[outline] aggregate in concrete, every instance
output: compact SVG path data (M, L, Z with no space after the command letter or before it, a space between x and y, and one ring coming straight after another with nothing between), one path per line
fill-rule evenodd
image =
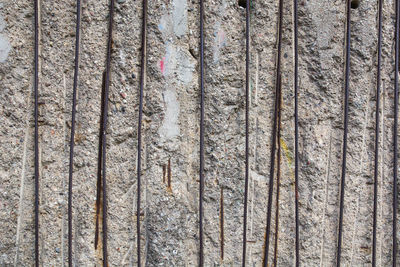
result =
M142 254L148 266L198 266L199 118L200 114L199 65L199 1L185 0L149 1L148 12L148 35L143 137ZM299 40L300 216L300 266L334 266L337 240L338 206L343 128L345 0L299 0ZM205 266L241 266L245 153L245 11L236 0L205 0L205 111ZM33 92L33 1L0 1L0 182L0 266L31 266L34 259ZM74 56L76 5L74 0L56 1L40 0L40 261L43 266L67 266L67 184ZM136 262L136 159L142 5L141 1L126 0L116 2L112 56L107 154L108 184L108 241L110 266L134 266ZM349 138L342 261L345 266L365 266L371 263L373 192L374 129L377 50L377 1L364 0L352 12ZM105 66L109 1L82 0L82 29L73 192L73 256L75 266L101 266L101 250L94 247L96 188L102 77ZM278 0L257 1L251 1L251 44L250 173L247 264L259 267L263 262L275 83ZM378 266L391 266L392 230L392 193L394 45L394 0L386 0L384 4L382 86L380 120L381 124L378 224ZM278 266L294 266L294 126L292 1L284 1L282 67L283 108L281 145L283 149L278 244ZM223 239L221 235L221 198L224 209ZM171 186L167 185L165 176L170 176Z

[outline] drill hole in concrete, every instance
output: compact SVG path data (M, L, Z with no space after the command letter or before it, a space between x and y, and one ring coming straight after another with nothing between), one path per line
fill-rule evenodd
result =
M243 8L246 8L247 2L246 0L238 0L238 5Z
M351 8L353 9L357 9L358 8L360 4L360 0L352 0L351 3Z

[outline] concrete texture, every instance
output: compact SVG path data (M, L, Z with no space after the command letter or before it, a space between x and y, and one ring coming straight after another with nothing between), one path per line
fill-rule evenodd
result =
M199 1L173 0L168 1L149 1L148 14L147 76L144 98L142 224L142 253L148 266L198 266L199 110ZM337 239L338 209L343 128L345 0L299 0L299 32L300 204L301 266L334 266ZM241 266L242 248L245 146L245 11L236 0L205 0L205 111L205 266ZM0 266L31 266L34 259L33 99L33 1L0 1L0 125ZM74 0L58 1L40 0L40 51L40 261L43 266L67 266L67 181L73 74L76 7ZM136 157L140 60L141 1L126 0L116 2L112 57L107 154L109 266L134 266L136 262ZM377 48L377 1L363 0L358 8L352 10L351 66L348 156L342 259L343 266L368 266L371 261L373 190L374 131ZM74 266L101 266L101 250L94 247L96 184L102 77L105 67L108 1L82 0L81 54L78 96L73 205ZM260 1L251 2L251 47L250 166L248 240L247 266L261 266L265 237L275 76L278 0ZM384 4L381 125L379 192L378 267L391 265L392 231L392 194L394 43L394 0L386 0ZM292 1L284 1L282 64L283 107L281 148L282 152L278 254L278 266L294 266L294 160ZM223 239L221 237L221 204L224 211ZM275 229L275 204L272 219L272 236ZM269 254L273 255L274 241L272 237ZM170 172L171 187L165 182ZM222 260L221 245L225 249Z
M0 62L3 63L7 58L11 48L11 46L7 38L2 33L4 29L6 26L6 22L5 22L3 17L1 15L0 17Z

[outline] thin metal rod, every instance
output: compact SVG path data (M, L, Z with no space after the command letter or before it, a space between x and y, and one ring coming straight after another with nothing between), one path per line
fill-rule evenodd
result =
M281 146L280 142L281 136L281 121L282 105L281 76L279 76L279 103L278 108L279 106L278 115L278 121L277 140L278 144L277 151L277 183L276 198L275 219L275 233L274 254L274 264L273 266L277 267L278 255L278 250L279 228L279 209L280 189L281 167Z
M109 14L109 27L108 32L107 55L106 59L105 82L105 93L104 97L103 118L102 144L102 168L103 172L102 179L102 188L103 196L102 194L103 208L103 266L108 266L107 240L107 196L106 163L106 134L107 130L108 108L109 93L110 75L111 61L112 39L112 31L114 8L114 0L111 0Z
M299 158L298 154L299 148L298 149L299 144L298 139L299 134L298 127L298 1L294 0L293 4L294 10L293 8L294 22L294 88L295 108L294 112L295 122L295 247L296 263L296 267L299 267L300 261L300 257L299 252L300 248L299 241L299 195L298 191L299 181Z
M140 84L139 107L138 130L137 165L137 266L141 266L141 261L140 228L141 190L141 162L142 140L142 126L143 104L143 93L145 81L145 76L146 54L146 40L147 18L147 0L143 0L142 13L142 29L141 52L141 69Z
M398 156L397 152L398 142L398 104L399 92L398 88L399 78L399 39L400 17L400 5L399 0L396 0L396 24L395 31L396 29L395 38L395 75L394 98L394 111L393 146L394 150L393 159L393 235L393 266L396 266L397 260L397 215L398 207L397 172Z
M35 266L38 267L39 265L39 146L38 141L39 137L38 126L38 97L39 75L39 0L34 0L34 49L34 102L34 121L35 126L34 137L34 148L35 160L34 164L35 188Z
M372 266L375 267L376 265L376 246L377 224L377 212L378 190L378 176L379 154L379 121L380 99L380 94L381 90L380 86L381 78L381 65L382 43L382 10L383 2L382 0L378 0L378 59L376 89L376 99L375 122L375 150L374 157L375 155L374 164L374 195L373 218L373 234L372 257Z
M200 246L199 259L200 267L204 266L204 254L203 250L204 246L203 233L203 209L204 187L204 92L204 31L204 7L203 0L200 0L200 87L201 93L200 106L201 110L200 125L200 171L199 169L200 177L199 202L199 240Z
M221 186L220 193L220 252L220 256L222 262L224 259L224 199L223 186Z
M79 67L79 53L80 49L79 45L80 35L80 17L81 1L77 0L77 8L76 29L75 52L75 67L74 71L73 92L72 108L71 129L70 147L69 166L69 176L68 199L68 266L73 267L72 256L72 241L73 237L72 230L72 209L73 171L74 144L75 132L76 110L77 94L77 90Z
M244 205L244 209L243 238L243 243L242 266L244 267L246 264L246 258L247 236L247 219L248 197L249 170L249 89L249 79L250 57L250 0L246 0L246 81L245 79L246 85L246 104L245 119L246 123L245 128L246 135L245 140L245 186Z
M102 134L103 130L104 118L103 114L105 98L105 72L103 72L102 86L101 99L101 110L102 112L100 118L99 137L98 158L97 181L96 204L96 214L95 237L95 249L97 249L99 240L99 228L100 214L100 210L102 209L101 205L102 179L102 152L103 136Z
M283 3L283 0L279 0L279 11L278 37L277 50L278 50L276 70L275 89L276 90L275 95L274 120L272 132L271 153L270 169L269 180L269 186L267 210L267 217L266 236L264 248L264 267L268 266L269 243L270 237L271 218L272 208L272 200L274 177L274 172L276 145L276 136L278 115L279 97L280 92L279 83L279 79L281 71L281 53L282 31Z
M338 237L337 252L337 267L339 267L341 263L341 252L342 242L343 220L344 199L345 189L346 161L347 149L348 120L349 98L349 87L350 65L350 54L351 22L351 0L347 0L347 10L346 33L346 52L345 75L345 88L344 111L344 125L343 144L343 148L341 181L340 196L339 219Z

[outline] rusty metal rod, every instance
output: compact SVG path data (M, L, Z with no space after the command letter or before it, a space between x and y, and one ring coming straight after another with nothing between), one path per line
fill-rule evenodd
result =
M342 162L341 183L340 187L339 220L338 236L337 251L337 267L340 267L341 263L342 234L343 230L343 220L344 200L345 188L346 166L347 146L348 124L349 97L349 87L350 65L350 49L351 27L351 0L347 0L347 10L346 33L346 52L345 75L345 84L344 91L345 89L344 110L344 130L343 137Z
M77 91L78 78L79 68L79 53L80 49L79 45L80 37L80 26L81 18L80 20L81 10L81 1L77 0L76 4L77 4L76 30L75 51L75 64L73 86L72 113L71 124L70 150L69 161L69 171L68 202L68 266L71 267L73 266L72 257L72 241L73 237L72 230L72 211L73 177L73 167L74 147L75 129L76 113Z
M281 76L279 76L279 89L278 120L277 141L278 142L277 149L277 179L276 177L277 182L276 197L275 219L275 233L274 254L274 266L276 267L277 266L278 256L278 249L279 227L279 209L280 189L281 167L281 146L280 142L281 134L281 127L282 105L282 99Z
M141 65L140 84L139 107L138 130L137 165L137 266L141 267L141 256L140 233L140 228L141 190L141 162L142 140L142 127L143 105L143 93L145 81L145 76L146 54L146 46L147 12L147 0L143 0L142 13L142 24L141 57Z
M383 1L379 0L378 5L378 53L377 58L378 56L377 76L376 87L376 92L375 129L375 150L374 157L375 155L374 164L374 195L373 218L373 238L372 253L372 266L375 267L376 265L376 251L377 219L377 212L378 190L378 176L379 154L379 120L380 98L380 94L381 90L380 86L381 78L381 65L382 43L382 11Z
M394 109L393 142L393 149L394 147L393 156L393 235L393 246L392 250L393 258L393 266L397 265L397 223L398 201L398 192L397 188L398 184L397 180L397 176L398 168L397 170L398 160L398 104L399 92L398 88L399 78L399 44L400 12L400 5L399 0L396 0L396 10L395 43L395 74L394 97Z
M204 5L203 0L200 0L200 87L201 93L200 106L201 110L200 119L200 168L199 173L200 177L199 200L199 241L200 245L199 258L199 263L201 267L204 266L204 256L203 223L203 209L204 187L204 93L205 95L204 88Z
M109 95L110 75L111 63L112 41L112 32L114 9L114 0L110 0L109 19L109 23L107 49L106 65L105 76L105 88L104 101L103 114L102 149L102 186L103 218L103 266L108 266L108 261L107 240L108 236L107 225L107 190L106 167L106 137L108 117L108 105Z
M294 24L294 35L293 33L294 41L294 90L295 108L294 112L295 122L295 249L296 263L296 267L299 267L300 263L300 257L299 252L300 248L299 241L299 195L298 191L299 183L299 158L298 154L299 148L299 143L298 139L299 135L298 124L298 1L294 0L293 4L294 10L293 8Z
M99 134L98 160L97 178L96 207L96 211L95 240L95 249L97 249L99 241L99 226L100 216L101 204L102 182L102 154L103 134L102 136L103 128L103 122L104 120L103 115L105 115L101 112L100 121ZM103 72L102 88L101 97L101 111L104 109L105 83L105 72Z
M249 98L250 90L249 86L250 80L249 82L250 54L250 0L246 0L246 80L245 78L246 86L246 104L245 119L246 123L245 128L245 172L245 185L244 204L244 208L243 239L243 244L242 265L244 267L246 264L246 258L247 236L247 218L248 194L249 172Z
M279 0L278 24L278 28L277 57L276 74L275 83L275 95L274 120L272 132L271 153L269 181L268 203L267 206L267 217L266 236L264 248L264 261L263 266L267 267L268 265L269 243L270 235L271 220L272 204L272 200L274 177L275 154L276 150L276 137L277 127L279 98L280 92L279 82L279 78L281 74L281 54L282 32L283 4L283 0Z
M223 186L221 186L220 193L220 251L221 249L220 255L222 262L224 259L224 199Z
M39 137L38 124L38 101L39 69L39 0L34 0L34 123L35 127L34 134L34 166L35 188L35 266L38 267L39 265L39 203L39 146L38 141Z

